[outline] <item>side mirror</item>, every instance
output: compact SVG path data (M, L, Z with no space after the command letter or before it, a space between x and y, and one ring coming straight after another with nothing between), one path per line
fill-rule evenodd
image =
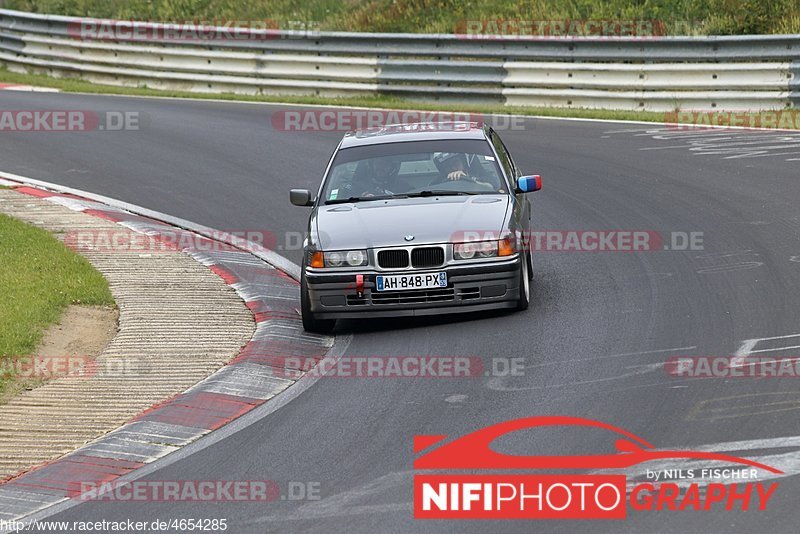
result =
M517 181L517 186L518 192L526 193L531 192L539 191L542 187L542 179L540 175L521 176Z
M293 205L302 207L313 206L313 202L312 195L310 191L305 189L291 189L290 192L290 201Z

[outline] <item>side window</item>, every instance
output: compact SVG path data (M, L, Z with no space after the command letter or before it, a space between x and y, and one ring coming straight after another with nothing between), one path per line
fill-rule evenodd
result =
M505 147L499 137L495 132L491 132L491 141L500 159L500 164L502 167L509 180L513 182L517 177L515 168Z
M503 148L505 154L514 170L513 178L515 179L523 175L519 168L514 161L510 153L502 142L497 135L498 140Z

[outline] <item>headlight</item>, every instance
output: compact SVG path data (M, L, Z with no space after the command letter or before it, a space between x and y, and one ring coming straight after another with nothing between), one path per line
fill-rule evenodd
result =
M340 252L330 252L325 254L326 266L331 267L340 267L344 262L344 255Z
M349 266L361 266L366 264L367 260L366 253L360 250L355 250L351 251L348 251L346 255L346 261Z
M340 251L324 252L324 261L325 267L339 267L348 266L353 267L364 266L368 264L367 255L365 250L352 250L348 251Z
M478 258L483 258L496 257L498 254L498 241L483 241L481 242L475 242L459 243L454 245L454 258L457 260L466 260Z
M487 241L460 243L454 244L454 260L467 260L474 259L491 258L510 255L514 253L513 246L509 238L498 241Z

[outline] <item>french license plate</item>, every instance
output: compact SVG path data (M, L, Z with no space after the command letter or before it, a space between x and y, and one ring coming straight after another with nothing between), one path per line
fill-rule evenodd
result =
M377 292L386 291L407 290L426 289L447 288L447 276L446 272L439 272L437 273L411 274L384 276L380 275L376 276L376 282Z

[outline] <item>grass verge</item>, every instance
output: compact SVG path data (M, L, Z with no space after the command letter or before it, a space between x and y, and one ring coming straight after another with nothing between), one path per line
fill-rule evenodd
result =
M584 20L602 23L634 21L654 22L653 35L779 33L795 33L800 27L800 3L796 0L603 0L479 0L306 0L302 2L295 0L124 0L4 0L7 8L42 13L128 20L229 22L245 26L253 22L268 22L270 27L289 29L310 28L324 30L385 32L446 33L461 32L465 22L519 22L522 29L517 30L515 24L501 33L511 35L518 33L564 35L584 34L579 23ZM627 34L612 25L610 29L596 30L602 35Z
M126 87L96 84L81 80L65 78L57 78L36 74L15 73L0 67L0 82L56 88L64 92L136 96L146 96L256 102L355 107L366 107L383 109L464 112L488 114L514 114L534 116L541 116L658 122L664 122L666 114L657 112L585 109L579 108L520 107L498 105L441 104L413 101L383 95L339 98L308 96L278 96L244 95L229 93L212 94L176 91L159 90L141 87Z
M0 398L5 397L9 390L17 389L21 381L26 381L8 369L13 357L30 355L36 350L45 329L58 321L65 308L71 304L102 305L115 305L105 278L91 266L87 260L65 246L48 232L0 213Z

